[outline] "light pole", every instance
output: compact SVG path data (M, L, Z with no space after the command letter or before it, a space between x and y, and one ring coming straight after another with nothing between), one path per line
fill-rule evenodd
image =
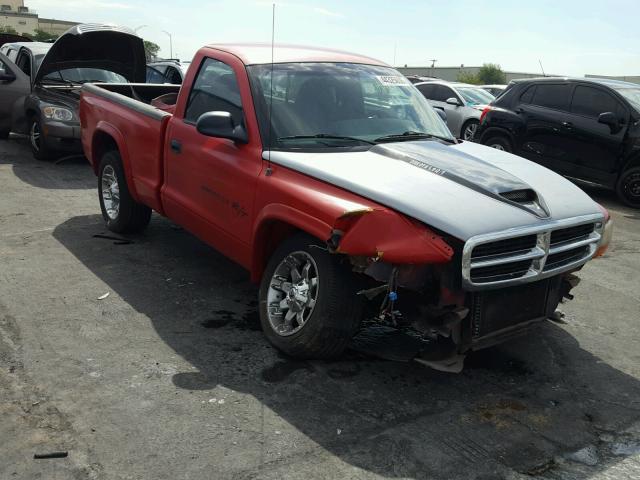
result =
M170 44L170 56L171 60L173 58L172 41L172 34L168 32L163 30L163 33L167 34L169 38Z

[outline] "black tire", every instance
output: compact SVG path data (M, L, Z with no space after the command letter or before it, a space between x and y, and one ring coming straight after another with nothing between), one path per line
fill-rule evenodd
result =
M619 199L628 206L635 208L640 208L640 167L632 167L627 169L620 175L616 187L616 192Z
M342 256L329 253L321 242L305 234L299 234L283 242L273 254L264 273L259 290L259 310L261 325L266 337L277 348L292 357L310 359L326 359L335 358L341 355L358 329L362 318L363 304L361 297L357 295L358 284L348 261ZM312 258L317 269L318 286L315 306L306 321L298 331L287 336L279 335L270 322L267 310L267 297L275 272L290 255L297 252L303 252Z
M98 192L101 210L108 229L114 232L121 233L132 233L142 231L148 224L152 213L150 208L134 200L129 192L125 177L120 155L118 151L110 151L103 154L100 165L98 175ZM107 209L103 192L103 180L108 181L110 177L115 177L119 194L118 209Z
M29 141L33 157L38 160L45 161L53 159L53 152L48 148L44 139L44 135L42 132L41 123L39 117L33 116L30 121L29 134Z
M5 140L9 138L10 134L10 130L8 129L0 129L0 139Z
M479 121L475 119L471 119L464 123L461 129L460 134L461 139L467 141L473 141L475 137L475 134L479 125ZM468 129L472 129L474 132L467 132ZM465 137L471 134L468 138Z
M483 144L487 146L511 153L513 152L513 147L509 139L504 136L500 135L496 135L488 138L482 141Z

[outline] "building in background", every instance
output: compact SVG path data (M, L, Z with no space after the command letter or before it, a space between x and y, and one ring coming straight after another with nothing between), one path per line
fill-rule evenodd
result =
M457 81L458 76L462 73L473 74L477 74L481 67L479 66L438 67L430 67L426 66L422 67L399 67L396 69L405 75L416 75L421 76L436 77L446 81ZM534 78L542 76L541 73L535 73L515 72L505 71L507 83L515 79L530 78Z
M447 81L457 81L458 76L462 73L477 74L481 67L477 67L473 66L469 67L465 66L453 67L436 67L422 66L411 67L405 66L396 69L405 75L413 75L429 77L435 77ZM592 78L604 78L629 82L640 84L640 75L632 76L612 76L585 74L585 77ZM504 71L508 83L512 80L530 78L535 78L543 76L541 73L532 73ZM559 76L557 75L546 74L546 76Z
M24 5L24 0L0 0L0 27L8 27L12 28L20 34L24 34L33 35L36 30L41 30L54 35L60 35L78 23L68 21L52 19L39 18L37 12Z

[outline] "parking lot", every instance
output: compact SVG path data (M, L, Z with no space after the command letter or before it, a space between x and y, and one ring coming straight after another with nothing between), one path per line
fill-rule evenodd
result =
M257 326L256 291L245 271L157 214L144 234L122 241L105 230L97 201L95 176L83 158L54 163L34 161L23 138L0 141L0 435L0 479L220 479L233 478L366 479L370 478L491 479L543 478L556 479L619 479L640 477L640 212L623 207L607 192L589 191L612 212L616 226L613 243L606 257L590 262L579 275L582 279L574 301L563 305L566 324L546 323L535 335L471 355L461 375L440 373L418 365L380 361L350 353L338 362L298 362L282 357L267 342ZM66 458L34 459L34 453L69 452Z

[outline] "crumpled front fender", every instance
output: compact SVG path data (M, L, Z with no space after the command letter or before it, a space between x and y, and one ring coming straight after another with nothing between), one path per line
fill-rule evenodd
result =
M372 210L347 213L337 220L335 233L335 252L356 256L364 256L382 259L387 263L410 264L430 264L445 263L451 260L454 253L453 248L446 243L442 238L427 227L400 214L386 209L382 210Z

